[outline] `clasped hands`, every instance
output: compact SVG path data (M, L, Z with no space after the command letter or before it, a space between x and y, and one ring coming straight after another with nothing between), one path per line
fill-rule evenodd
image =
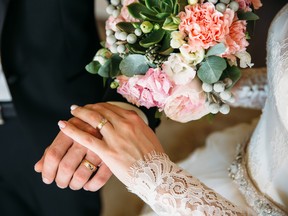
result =
M58 124L61 130L53 142L45 151L41 159L35 165L35 171L40 172L44 183L49 184L55 181L58 187L63 188L69 187L74 190L78 190L82 188L89 191L97 191L107 182L113 173L117 178L125 184L127 183L128 171L132 164L141 159L144 159L144 156L153 151L160 152L164 152L162 147L158 139L155 134L138 115L136 112L123 109L117 106L107 103L100 103L96 104L90 104L83 107L71 106L71 113L74 117L67 121L59 121ZM95 167L97 168L96 172L93 172ZM84 164L82 160L86 160Z

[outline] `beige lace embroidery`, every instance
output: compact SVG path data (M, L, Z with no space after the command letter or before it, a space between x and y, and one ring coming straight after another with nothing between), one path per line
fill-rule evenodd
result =
M131 167L131 171L130 173L131 177L127 186L130 191L136 194L141 198L159 215L179 216L194 215L205 215L209 216L216 215L227 215L231 216L238 215L247 215L243 211L202 183L196 178L192 176L174 163L170 161L166 154L153 152L146 156L144 160L139 161Z

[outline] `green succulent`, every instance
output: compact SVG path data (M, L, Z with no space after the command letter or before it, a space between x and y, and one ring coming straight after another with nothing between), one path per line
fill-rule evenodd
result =
M177 30L180 20L177 16L179 12L184 10L185 5L187 5L187 0L138 0L140 1L128 5L128 10L131 16L139 20L139 22L131 23L125 22L121 22L116 25L119 29L128 33L135 31L135 29L140 27L144 34L138 38L138 43L126 45L131 53L139 54L143 54L149 52L148 48L152 46L159 45L159 51L158 55L162 56L166 56L170 54L173 50L170 46L170 36L171 32Z

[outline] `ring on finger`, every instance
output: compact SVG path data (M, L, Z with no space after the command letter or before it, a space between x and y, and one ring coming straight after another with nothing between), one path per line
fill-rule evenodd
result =
M92 163L86 159L83 159L81 163L82 164L88 169L92 172L95 172L97 169L97 167Z
M102 119L98 125L97 124L97 128L99 129L99 132L108 121L106 118L102 118Z

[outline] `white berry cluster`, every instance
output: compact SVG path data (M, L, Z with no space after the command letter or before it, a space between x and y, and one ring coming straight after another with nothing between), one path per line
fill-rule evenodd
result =
M207 100L208 106L210 113L215 114L219 112L223 114L228 114L230 111L230 106L226 103L232 103L236 100L229 89L229 88L232 84L232 80L229 78L227 78L222 81L219 81L213 84L203 83L202 86L203 91L206 92L207 96Z
M122 31L119 28L116 32L110 29L106 30L106 43L109 44L109 48L112 53L116 53L123 54L126 52L126 48L125 44L133 44L137 42L137 37L141 36L142 35L142 31L140 27L135 29L134 33L129 33ZM120 1L121 0L111 0L111 4L107 6L106 10L108 14L109 14L115 17L119 16L121 8Z
M220 12L224 13L227 7L235 11L235 12L238 11L239 7L239 3L237 1L229 0L208 0L208 2L215 4L216 9Z
M112 3L108 5L106 9L106 12L110 15L111 15L115 18L119 16L121 8L120 4L121 2L121 0L111 0L110 3Z

